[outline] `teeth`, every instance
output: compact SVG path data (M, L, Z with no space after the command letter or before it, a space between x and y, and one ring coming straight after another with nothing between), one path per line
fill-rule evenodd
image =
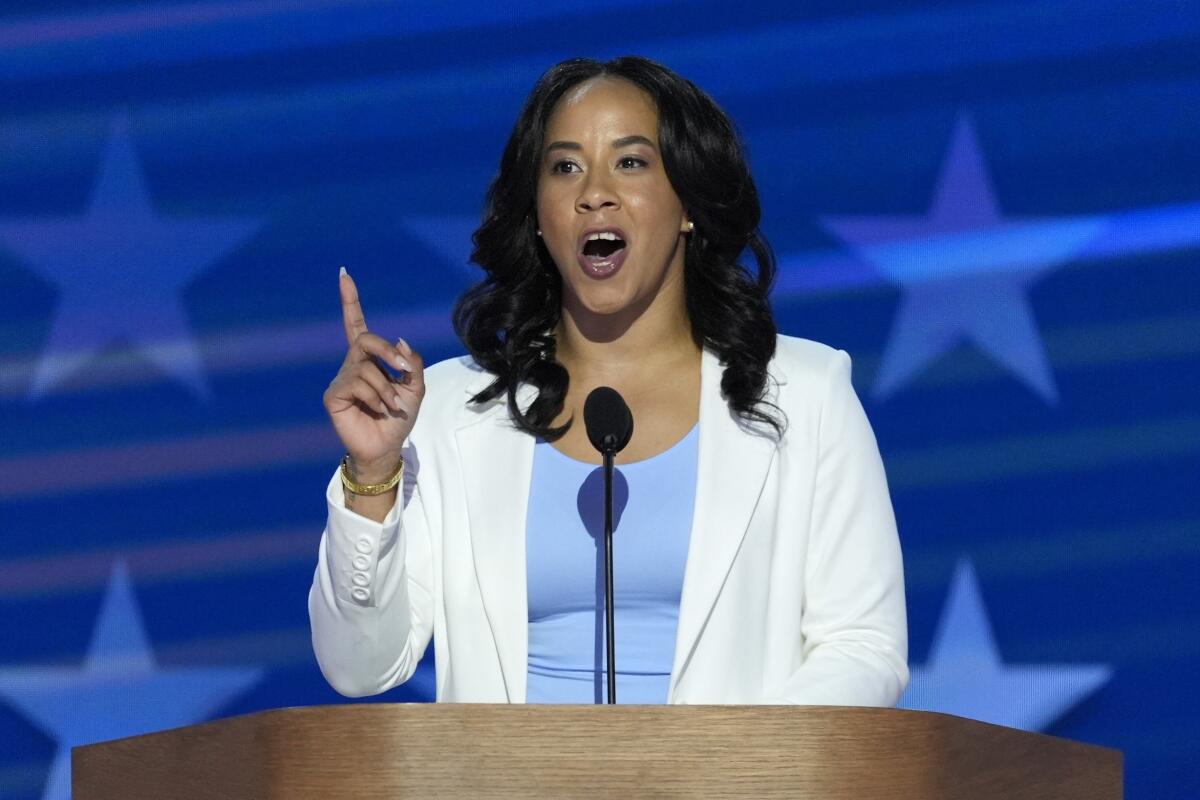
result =
M605 231L607 232L602 232L592 233L587 240L592 241L602 240L617 241L621 238L614 233Z

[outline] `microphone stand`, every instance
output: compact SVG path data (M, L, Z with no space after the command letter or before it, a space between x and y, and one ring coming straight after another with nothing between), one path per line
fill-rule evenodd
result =
M605 501L604 535L605 547L605 600L607 675L607 704L616 704L615 620L614 605L612 491L614 463L614 449L610 446L603 450Z
M632 436L633 420L629 408L618 392L610 387L602 386L591 390L584 403L584 418L589 441L602 454L604 471L604 518L606 634L607 654L607 704L616 704L615 611L613 549L613 484L615 455L627 445Z

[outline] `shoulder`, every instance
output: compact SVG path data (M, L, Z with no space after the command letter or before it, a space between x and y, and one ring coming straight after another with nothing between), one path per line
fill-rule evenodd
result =
M425 429L453 429L476 418L480 412L493 404L480 407L470 403L470 399L489 385L496 377L481 367L467 354L438 362L425 368L425 396L422 403L417 427Z
M776 351L769 367L772 377L783 387L797 384L803 389L811 389L815 387L826 387L830 381L841 378L843 372L848 378L850 367L850 358L846 352L815 341L781 334L777 336Z
M787 417L789 434L806 436L813 435L823 419L828 420L831 407L836 415L860 406L851 381L851 360L846 352L812 340L780 335L777 341L776 353L769 366L771 381L769 392L772 400Z
M470 355L462 355L440 361L425 368L427 391L447 391L455 389L465 390L475 383L486 383L491 376L478 365Z

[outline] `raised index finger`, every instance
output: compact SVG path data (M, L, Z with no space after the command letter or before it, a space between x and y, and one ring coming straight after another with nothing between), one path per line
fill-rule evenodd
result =
M368 330L360 303L356 286L343 265L340 269L339 286L342 306L344 329L348 344L353 345L358 335Z

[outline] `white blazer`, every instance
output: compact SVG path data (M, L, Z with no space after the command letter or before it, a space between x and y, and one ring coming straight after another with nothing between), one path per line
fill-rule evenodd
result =
M767 395L786 414L787 428L782 440L738 421L720 395L720 362L706 350L702 359L698 472L695 504L667 702L686 704L748 704L895 705L907 683L907 638L901 555L884 472L872 431L851 384L848 355L807 340L780 336ZM526 589L525 528L535 440L512 425L503 399L478 407L466 401L493 379L466 356L434 365L426 371L427 394L405 450L405 489L382 524L346 510L336 474L327 491L329 516L308 601L314 648L321 670L334 688L348 697L377 694L408 680L434 637L438 701L524 703L526 695L528 610ZM526 386L517 398L527 404L535 390Z

